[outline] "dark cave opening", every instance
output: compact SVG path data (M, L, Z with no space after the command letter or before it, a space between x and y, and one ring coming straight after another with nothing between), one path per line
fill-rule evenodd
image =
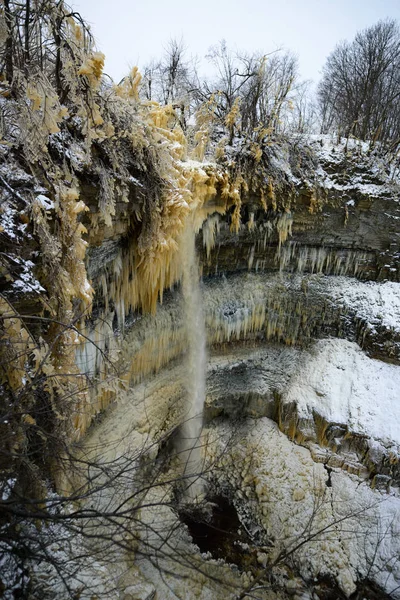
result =
M199 548L202 553L210 553L213 558L222 559L226 562L237 565L240 570L251 570L257 566L257 554L254 542L249 535L240 520L236 508L228 498L222 495L208 497L205 502L198 506L186 506L179 511L180 520L187 526L193 541Z

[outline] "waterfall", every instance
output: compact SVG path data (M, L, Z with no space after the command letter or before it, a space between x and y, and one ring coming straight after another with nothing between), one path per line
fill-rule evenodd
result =
M182 267L183 271L182 286L184 305L184 319L188 349L185 364L185 377L187 400L187 409L181 431L180 455L184 470L186 489L185 495L187 500L193 500L201 498L203 494L204 485L200 475L202 468L202 445L201 436L205 395L206 349L206 341L205 324L199 280L199 273L195 247L195 237L194 230L188 223L183 234L182 245Z

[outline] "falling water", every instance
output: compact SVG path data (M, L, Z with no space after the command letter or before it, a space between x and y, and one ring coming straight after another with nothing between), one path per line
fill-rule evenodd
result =
M185 497L190 501L202 497L204 485L200 476L202 465L202 449L201 437L205 391L206 353L206 342L205 325L199 281L199 275L197 259L195 249L195 236L192 228L188 225L183 235L182 246L182 265L183 271L182 286L184 302L186 336L188 344L185 375L187 398L187 409L182 429L180 453L187 482Z

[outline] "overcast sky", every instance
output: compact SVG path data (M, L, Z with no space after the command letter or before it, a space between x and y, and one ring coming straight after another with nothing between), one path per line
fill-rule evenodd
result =
M241 50L269 52L279 47L291 50L297 54L302 78L317 81L326 58L340 40L351 40L357 31L388 17L395 18L400 22L400 0L199 0L195 2L188 0L76 0L70 3L85 19L90 25L99 49L106 54L106 72L118 82L134 64L141 66L163 54L163 49L171 38L184 39L189 55L197 55L202 60L201 67L203 73L207 68L207 62L203 60L209 48L224 38L230 48Z

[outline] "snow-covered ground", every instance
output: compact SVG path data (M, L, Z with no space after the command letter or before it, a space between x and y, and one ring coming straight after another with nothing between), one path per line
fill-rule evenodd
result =
M388 165L387 159L380 155L378 145L374 148L370 142L344 138L338 140L336 136L328 135L314 134L301 137L305 142L311 145L320 163L317 173L318 178L326 189L332 189L342 192L358 191L362 194L375 197L388 195L399 200L400 171L394 164ZM327 165L338 167L338 174L327 173L325 169ZM347 165L345 178L340 172L340 166Z

